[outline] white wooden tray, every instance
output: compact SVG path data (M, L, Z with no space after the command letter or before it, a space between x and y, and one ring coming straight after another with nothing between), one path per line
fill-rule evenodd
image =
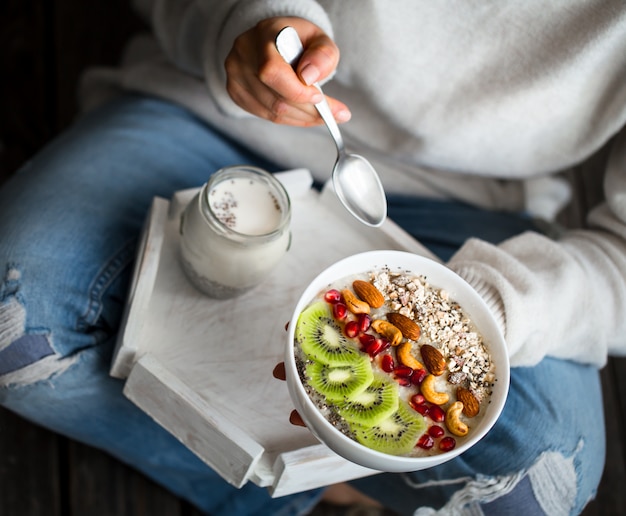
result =
M111 368L112 376L126 378L125 395L176 437L231 484L241 486L249 481L268 488L272 496L276 497L377 473L343 459L319 442L307 429L291 425L287 420L292 407L286 384L272 377L273 367L281 360L286 337L285 325L299 296L309 282L325 267L345 256L372 249L400 249L431 256L430 252L388 219L381 228L369 228L357 222L339 204L329 186L320 193L311 188L311 176L307 170L295 170L277 174L290 194L292 205L292 245L286 256L262 285L241 297L230 300L213 300L199 293L187 280L178 263L178 229L180 212L198 189L180 191L170 200L155 198L145 224L128 301Z

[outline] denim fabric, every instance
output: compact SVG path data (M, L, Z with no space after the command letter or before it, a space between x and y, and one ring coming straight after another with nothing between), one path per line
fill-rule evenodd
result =
M125 300L138 234L153 196L171 197L174 191L203 184L210 173L226 165L249 162L273 171L281 168L252 155L181 108L154 98L127 95L82 118L26 165L0 190L0 401L2 405L43 426L111 453L208 513L218 515L273 514L305 514L319 498L321 490L275 499L251 483L238 490L226 483L169 434L122 395L122 382L107 375L116 333ZM597 370L576 364L548 359L535 368L513 369L510 397L501 420L478 446L456 459L431 470L404 475L382 474L353 482L372 496L402 513L432 514L447 503L448 514L463 506L474 514L505 514L518 503L524 503L525 514L576 514L594 493L602 471L604 456L604 431L601 414L602 402ZM445 260L471 235L496 242L533 227L532 221L522 216L489 212L454 203L390 197L390 216Z

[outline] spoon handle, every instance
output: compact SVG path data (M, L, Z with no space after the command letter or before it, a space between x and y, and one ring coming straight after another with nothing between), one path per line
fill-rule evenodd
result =
M275 44L279 53L287 63L291 65L294 69L304 49L300 39L296 31L293 27L287 26L278 33ZM339 153L344 153L344 144L342 136L337 123L331 111L330 107L322 90L318 83L313 85L323 94L323 100L315 104L316 109L325 123L335 143Z

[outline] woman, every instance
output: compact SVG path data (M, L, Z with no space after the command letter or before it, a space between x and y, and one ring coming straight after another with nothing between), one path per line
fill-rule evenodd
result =
M238 491L225 483L122 396L120 383L107 374L139 230L151 198L203 183L209 171L242 161L274 170L305 166L321 181L326 180L336 155L313 105L320 97L312 83L320 81L350 148L372 161L389 193L389 215L475 287L503 326L513 367L510 396L500 420L483 441L457 459L429 470L402 475L380 474L350 483L353 487L389 509L406 514L514 513L522 503L526 514L578 514L594 493L603 469L604 429L579 407L602 407L598 371L610 353L624 354L626 282L626 82L626 9L620 1L509 2L504 5L417 2L277 0L217 1L137 0L137 7L153 25L155 39L138 39L130 46L124 64L117 70L92 70L86 75L82 91L88 114L28 164L0 192L0 257L5 274L0 290L0 395L4 406L51 429L109 451L211 514L294 514L307 512L324 495L320 490L272 500L263 489L248 484ZM553 239L538 231L536 217L550 221L567 200L567 190L555 174L585 160L604 145L612 145L605 173L606 201L590 213L588 230L569 231ZM306 49L294 71L277 54L274 41L279 29L295 26Z

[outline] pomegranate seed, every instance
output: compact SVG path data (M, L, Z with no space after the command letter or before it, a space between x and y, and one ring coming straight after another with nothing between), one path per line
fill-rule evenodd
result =
M324 297L325 301L331 304L335 304L341 301L341 294L338 290L334 289L332 289L327 291L324 295Z
M428 414L431 419L436 422L443 422L445 418L445 414L442 408L437 405L432 405L429 409Z
M431 449L434 445L434 441L432 437L426 433L419 438L416 445L424 449Z
M388 340L381 338L376 339L380 341L381 341L381 351L388 349L391 345L389 341Z
M362 334L359 336L359 340L361 345L361 350L364 351L366 350L368 346L372 344L376 339L377 338L370 334Z
M421 404L423 405L418 405L416 409L417 411L418 412L425 417L426 416L427 416L430 410L430 407L426 404Z
M440 442L439 443L439 449L442 451L450 451L455 448L456 444L456 440L452 437L451 436L447 436L447 437L442 438Z
M341 320L345 319L348 310L346 305L340 302L338 302L333 305L333 314L336 319Z
M428 415L429 409L428 405L424 403L422 404L415 404L411 402L410 403L411 407L416 411L422 415L424 417Z
M428 430L429 435L434 438L438 438L444 435L445 431L444 430L441 426L436 425L432 425Z
M404 386L402 387L407 387L411 385L411 382L409 378L403 377L396 377L395 379L399 385Z
M358 314L357 319L361 333L367 331L370 327L372 322L371 317L367 314Z
M367 353L373 358L377 355L382 351L383 351L382 347L382 343L380 339L374 339L374 341L367 345L365 349L366 354Z
M422 369L416 369L413 374L411 378L414 385L421 385L421 384L427 375L428 374L426 370Z
M425 404L426 401L423 395L419 393L416 394L415 394L411 397L410 401L416 405L420 405Z
M381 363L381 367L385 372L390 373L394 370L395 365L393 357L389 354L385 354L382 358Z
M400 365L394 369L394 373L399 377L406 378L410 378L413 374L413 369L407 366L403 365Z
M347 322L344 328L344 333L347 337L351 338L355 338L360 332L359 331L359 326L357 321L353 320Z
M409 399L409 403L413 409L420 413L421 415L425 416L429 413L429 408L423 395L419 393L416 393Z

